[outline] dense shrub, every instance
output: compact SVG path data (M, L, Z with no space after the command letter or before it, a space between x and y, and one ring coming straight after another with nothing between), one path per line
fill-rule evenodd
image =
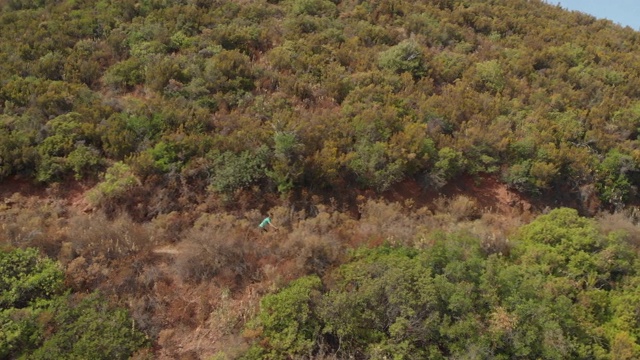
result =
M486 4L473 1L458 7L456 1L350 3L321 0L272 1L240 4L225 0L214 6L201 1L190 4L151 3L142 5L101 3L97 12L90 4L64 1L9 1L0 22L9 25L1 35L1 70L0 177L23 175L46 183L98 175L114 161L126 161L140 177L178 172L192 160L213 157L212 189L227 194L251 184L286 195L308 186L337 186L356 181L363 187L383 191L408 178L423 176L430 187L440 188L460 175L502 171L504 181L514 188L534 195L558 192L567 183L570 197L580 199L579 186L595 184L604 206L621 207L633 199L640 177L635 166L638 119L636 59L628 58L637 44L635 34L610 23L588 20L542 2ZM260 146L273 148L273 156L264 157L264 175L247 156L258 155Z
M50 309L56 314L49 325L55 329L54 333L45 337L43 344L30 355L34 359L51 359L64 357L71 359L80 359L89 357L95 359L128 359L140 348L146 344L146 340L143 334L137 330L125 310L112 308L105 299L97 295L92 295L80 300L62 298Z
M597 231L593 221L579 216L573 209L560 208L540 217L520 229L512 254L485 253L480 240L465 233L435 233L430 235L430 245L423 250L386 246L355 251L352 260L326 276L323 282L314 277L300 279L279 292L265 297L257 317L245 333L256 340L245 358L289 356L304 357L313 354L331 354L338 357L371 358L394 357L444 358L470 355L495 358L601 358L638 355L639 347L628 326L636 322L626 317L620 301L637 302L637 296L630 293L635 287L635 258L624 238L615 233L603 234Z
M175 260L174 267L176 273L185 280L197 283L210 280L218 276L234 281L243 279L251 274L254 269L252 265L246 261L246 257L256 252L256 245L250 241L249 235L255 236L247 226L246 222L239 221L233 215L225 214L206 214L197 220L194 228L184 234L184 238L178 245L179 253Z
M24 308L35 303L38 300L47 300L59 294L63 288L63 274L58 265L53 261L49 259L41 257L36 249L31 248L26 250L0 251L0 303L3 308Z
M80 299L64 294L63 273L56 262L40 257L36 249L17 250L4 250L0 252L0 317L0 357L8 358L53 359L57 358L82 359L88 357L99 359L128 359L133 353L146 344L145 336L133 327L125 310L111 307L107 300L96 294Z

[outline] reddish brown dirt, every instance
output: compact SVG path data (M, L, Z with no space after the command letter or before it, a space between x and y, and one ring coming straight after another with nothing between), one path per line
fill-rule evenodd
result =
M90 189L93 184L76 181L72 180L47 186L16 177L0 181L0 202L11 202L11 198L17 195L32 201L58 201L65 205L78 210L86 210L89 206L86 197L86 192Z
M439 190L433 190L425 189L413 180L406 180L383 194L384 198L389 201L404 203L408 200L412 201L415 207L432 207L436 200L441 197L452 198L462 195L475 200L482 212L489 212L509 216L517 216L536 211L530 200L525 196L508 188L505 184L499 182L494 176L484 175L479 175L475 177L469 176L463 177Z
M46 187L37 185L25 180L17 178L9 178L11 179L6 179L0 182L0 199L5 200L10 198L13 194L17 193L24 196L31 196L39 198L44 198L46 195Z

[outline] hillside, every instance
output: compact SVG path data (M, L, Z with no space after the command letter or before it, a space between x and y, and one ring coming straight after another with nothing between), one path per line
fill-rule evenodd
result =
M638 251L637 190L640 183L640 32L536 0L412 0L340 1L320 0L166 1L0 0L0 243L5 249L35 247L62 265L66 285L75 294L101 292L111 303L128 309L135 325L153 345L135 356L167 359L288 358L375 358L421 350L419 357L452 358L471 351L513 358L549 357L552 333L564 335L560 353L570 357L617 358L639 355L638 327L617 304L631 299ZM378 303L344 285L375 271L376 258L384 269L397 258L407 272L399 280L416 271L429 271L432 277L457 274L424 287L437 292L467 284L478 301L452 312L454 297L432 302L443 330L426 342L414 339L409 327L395 318L371 325L376 334L357 333L369 325L335 323L342 315L366 312L339 301L341 296L361 296L378 322ZM575 232L592 231L587 243L572 249L565 240L580 237L562 233L551 245L559 257L537 268L536 224L556 221L576 224ZM313 323L277 324L260 310L289 290L315 295L301 300ZM536 302L551 319L559 308L547 308L554 293L567 297L571 311L586 311L592 318L566 317L565 322L537 324L537 330L516 327L516 317L532 316L521 305ZM526 281L541 281L549 293L520 297L502 280L486 280L490 271ZM313 335L274 340L286 326L313 329ZM402 308L404 320L428 321L403 312L418 311L427 294ZM279 230L261 234L256 226L270 212ZM494 338L465 336L490 328ZM343 307L345 314L327 313L328 303ZM572 256L601 256L575 265ZM508 287L491 296L486 284ZM462 268L451 270L437 261L456 263ZM441 260L429 257L443 245Z

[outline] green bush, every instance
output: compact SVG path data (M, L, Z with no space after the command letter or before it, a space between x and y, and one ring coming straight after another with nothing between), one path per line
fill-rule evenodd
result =
M144 335L137 330L125 310L111 307L107 300L95 293L78 301L72 296L61 294L64 289L64 275L58 264L50 259L41 257L36 249L17 250L0 250L0 358L57 359L129 359L133 353L147 343Z
M229 195L233 194L236 190L246 187L265 177L266 165L266 159L268 150L265 145L255 152L245 151L239 154L228 151L218 155L210 155L213 157L212 172L210 179L210 187L215 191L224 194Z
M36 300L49 299L60 293L63 287L63 275L62 271L56 263L49 259L41 257L36 249L31 248L24 250L0 251L0 307L5 308L23 308L33 304Z
M55 316L50 325L57 330L53 334L47 337L39 348L34 351L30 358L35 359L58 359L62 358L71 359L129 359L135 351L144 346L147 342L145 337L134 325L126 310L111 307L105 299L96 294L92 294L76 303L70 299L57 302L53 309Z
M621 276L634 272L632 264L634 260L629 255L630 248L619 238L614 235L606 237L598 232L593 221L579 216L576 210L567 208L560 208L539 217L533 222L521 228L517 239L523 243L515 251L521 253L520 258L523 265L533 268L542 268L551 275L564 277L609 290Z
M267 169L266 174L276 185L278 190L281 194L285 194L291 191L298 182L303 172L303 153L305 146L301 141L299 136L296 133L287 131L276 131L273 136L274 145L273 154L270 158L271 162L271 169Z
M495 93L499 93L506 87L506 81L502 67L496 59L483 62L477 63L475 67L475 77L476 85L480 90L489 91Z
M381 53L380 52L378 63L381 68L386 68L398 73L409 72L415 78L419 78L425 75L427 70L422 49L420 45L414 41L406 40L396 45Z
M574 209L559 208L539 217L514 235L515 244L509 255L484 253L480 240L463 232L451 234L434 233L429 236L423 250L385 246L354 251L351 261L326 274L325 290L316 278L306 278L300 283L293 282L279 293L265 297L259 314L246 332L257 340L245 358L305 357L312 352L343 358L462 358L471 353L480 358L512 359L631 358L638 354L637 316L631 314L634 304L638 304L635 256L624 235L614 231L605 236L598 231L593 220L580 217Z
M64 286L64 275L58 264L49 259L41 257L38 251L33 248L23 250L19 249L11 250L0 250L0 358L17 358L21 355L37 347L41 342L43 334L43 324L39 319L45 317L51 302L62 293Z
M347 164L348 168L352 170L357 175L357 179L363 186L372 188L378 191L383 191L403 179L406 162L404 159L394 159L389 156L387 144L380 142L370 143L363 141L356 146L355 150L351 155Z
M597 188L603 201L614 206L620 206L627 202L629 198L633 193L633 186L629 179L627 174L632 171L636 171L637 166L635 164L632 157L615 150L611 150L598 166L598 177Z
M104 180L88 192L87 197L89 201L96 205L103 203L103 202L119 198L126 195L128 191L139 183L139 179L134 174L130 167L126 164L122 162L116 162L106 171Z
M113 65L107 69L104 75L103 80L105 84L117 90L121 90L122 91L131 89L135 86L143 83L145 74L144 73L144 63L138 58L129 58Z
M265 296L261 302L260 311L256 319L249 327L258 333L258 337L263 340L265 346L261 348L255 347L245 355L244 359L274 359L293 358L301 356L310 356L316 348L317 338L319 337L321 328L313 308L316 299L320 294L322 286L320 279L316 275L300 278L294 281L281 291L275 294Z

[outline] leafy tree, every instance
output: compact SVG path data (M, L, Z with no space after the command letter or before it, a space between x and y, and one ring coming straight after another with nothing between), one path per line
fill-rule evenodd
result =
M408 72L412 74L415 79L420 78L426 74L426 66L422 49L415 41L407 40L396 45L381 53L379 57L379 63L380 67L389 69L398 73Z
M42 77L51 80L63 80L64 55L59 52L50 52L39 58L37 64L34 69L37 74Z
M478 63L475 68L477 80L477 85L480 89L497 93L501 92L506 87L506 82L502 68L500 64L497 60L490 60L484 62Z
M53 359L59 358L82 359L89 357L99 359L127 359L137 350L147 344L143 334L131 326L130 319L126 311L112 307L97 293L75 302L71 296L64 294L64 275L58 264L50 259L41 257L35 248L0 251L0 355L4 358Z
M608 203L615 206L620 206L636 191L629 179L628 174L633 171L637 171L636 167L632 158L628 155L623 154L616 150L611 150L606 156L597 168L598 174L598 189L603 200Z
M103 181L95 186L87 195L89 200L95 204L100 204L112 200L118 199L126 195L128 191L139 183L139 179L134 174L130 166L122 162L117 162L110 166L106 171Z
M434 170L437 174L441 174L446 180L449 180L463 172L466 166L466 160L463 154L453 149L448 147L444 147L438 151L438 159L434 165Z
M0 179L2 179L20 172L24 173L28 173L34 169L37 158L37 151L35 147L35 134L29 131L11 130L9 128L0 126ZM11 122L15 122L13 118L8 118L5 116L0 116L0 121L7 125Z
M64 357L71 359L82 359L88 357L98 359L128 359L135 351L144 346L147 342L143 334L133 326L127 311L120 309L114 309L109 306L105 299L94 293L76 303L72 301L60 301L56 303L52 310L56 313L51 325L57 330L52 335L47 337L40 347L31 354L33 359L53 359Z
M89 86L94 86L104 71L104 67L108 64L111 56L110 51L103 43L93 40L81 40L74 45L73 49L65 60L63 73L65 81L74 82L82 82Z
M283 194L287 193L293 189L294 185L302 175L303 171L302 165L304 145L300 142L298 137L294 132L280 131L276 131L273 136L274 142L274 147L272 161L272 169L266 171L267 175L276 183L279 192Z
M520 250L526 252L520 257L523 264L529 266L542 266L553 276L564 276L580 281L595 281L594 286L610 288L619 276L632 271L632 263L626 252L624 243L614 237L605 237L598 233L592 220L578 216L576 209L561 208L539 217L535 221L521 229L520 238L524 243ZM610 265L605 264L607 257Z
M334 2L326 0L294 0L291 5L291 14L295 16L304 14L314 16L335 16L337 12L337 8Z
M203 77L207 82L207 88L212 92L236 92L249 91L254 88L253 77L253 71L248 57L237 50L222 50L221 52L211 57L206 63Z
M113 65L105 71L103 81L104 79L105 84L117 90L124 91L133 89L134 86L141 84L144 80L143 62L138 58L129 58Z
M319 313L325 324L324 332L332 334L338 339L340 351L344 356L365 354L369 357L377 357L392 356L402 358L409 356L427 357L431 356L438 357L439 351L428 345L438 341L439 336L437 328L440 318L440 308L437 293L430 270L409 252L380 249L340 269L338 286L324 297Z
M464 70L467 65L466 63L467 59L464 55L449 51L442 51L428 61L430 66L431 66L433 74L432 75L437 81L445 83L452 83L456 80L462 77Z
M42 258L36 249L32 248L26 250L0 251L0 273L2 274L0 278L0 305L4 308L24 308L35 303L36 301L50 299L59 294L63 288L63 273L56 263L46 258Z
M228 151L221 154L213 155L212 173L210 179L210 186L216 191L224 194L231 195L237 190L248 186L265 177L266 163L268 149L264 145L254 153L247 151L238 154Z
M90 150L84 143L88 132L92 131L90 125L82 122L81 115L77 113L69 113L55 118L46 124L49 134L37 147L40 158L37 168L38 174L37 179L44 182L59 179L69 170L74 170L77 177L81 177L85 173L93 166L100 163L96 149ZM68 160L70 155L72 163Z
M320 325L313 308L316 304L322 285L320 280L316 275L299 278L295 280L284 289L278 293L265 296L261 301L260 311L254 322L250 324L249 328L256 332L258 338L263 339L265 347L254 347L242 358L249 359L279 359L284 357L309 356L316 348L316 342L321 330Z
M355 151L348 156L347 165L357 176L358 181L363 185L367 187L371 187L379 191L383 191L387 189L392 185L398 182L403 178L406 160L401 158L397 159L390 158L388 154L387 145L381 142L371 143L363 141L355 147Z
M306 336L304 350L286 354L291 357L307 356L311 348L339 357L385 358L435 358L462 357L471 354L483 358L516 359L543 358L631 358L637 354L637 317L630 312L638 297L634 295L637 289L635 256L623 233L601 233L593 220L580 217L574 209L558 208L518 229L513 247L506 253L486 254L479 239L464 233L433 233L423 249L384 246L355 251L350 261L327 275L326 289L311 296L294 283L273 297L274 303L289 306L263 308L247 334L254 334L256 341L247 358L263 356L275 348L266 342L292 332L282 328L297 329L313 323L313 336ZM305 307L300 318L287 312L296 307L283 300L284 295L301 294Z

